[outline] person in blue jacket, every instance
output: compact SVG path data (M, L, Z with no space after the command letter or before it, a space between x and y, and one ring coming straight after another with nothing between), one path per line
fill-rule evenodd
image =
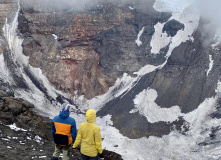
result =
M55 150L51 159L52 160L58 160L58 158L61 152L63 152L63 159L61 160L69 160L69 156L71 147L70 147L71 145L75 140L77 132L76 127L76 123L74 118L69 117L70 113L70 109L71 105L68 103L63 103L62 106L62 110L61 110L59 115L54 117L52 121L51 129L52 135L54 139L55 145Z

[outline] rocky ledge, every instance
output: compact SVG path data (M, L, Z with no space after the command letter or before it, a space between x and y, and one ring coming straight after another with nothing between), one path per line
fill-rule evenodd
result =
M35 112L35 106L29 102L23 99L17 98L14 97L14 93L12 91L8 91L3 89L4 90L0 90L0 151L0 156L2 159L13 160L15 159L20 160L31 160L29 159L37 160L41 159L50 160L51 155L53 154L54 148L54 143L51 134L51 120L46 117L43 117ZM115 153L105 150L104 151L105 160L122 160L121 156ZM80 160L80 152L71 152L71 159Z

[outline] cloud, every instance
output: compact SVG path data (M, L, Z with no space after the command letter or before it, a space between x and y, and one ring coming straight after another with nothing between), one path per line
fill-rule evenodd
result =
M202 21L200 22L204 23L199 25L202 25L198 27L200 27L203 40L203 45L206 47L210 46L212 43L212 47L214 44L215 46L221 42L221 17L220 19L221 11L220 7L221 5L221 0L193 0L193 5L196 9L200 15Z
M121 4L119 5L127 3L137 5L137 4L143 7L147 6L146 7L146 8L150 7L156 1L154 0L135 0L137 1L131 0L20 0L21 4L25 6L26 7L31 7L36 10L39 11L53 12L60 11L65 11L63 10L70 11L74 11L76 12L90 9L91 7L95 7L101 5L101 3L106 3Z
M221 31L221 17L220 19L221 12L221 8L220 10L221 5L221 1L219 0L197 0L196 2L196 6L198 9L202 18L210 22L212 27L213 26L215 25L218 29L220 29Z
M98 0L21 0L21 4L27 7L31 7L38 11L44 11L51 12L67 10L66 11L72 10L75 11L79 11L83 10L87 7L89 7L93 5L96 5L97 1Z

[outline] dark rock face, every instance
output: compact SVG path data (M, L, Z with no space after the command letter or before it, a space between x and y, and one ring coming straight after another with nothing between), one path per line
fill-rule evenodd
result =
M211 46L212 42L208 44L204 44L205 38L206 36L208 40L211 39L209 34L205 35L203 34L207 32L203 28L204 23L201 21L197 30L193 35L194 41L188 41L175 48L169 58L167 63L162 70L155 75L154 80L150 87L157 90L158 96L156 102L159 106L167 108L176 105L180 106L183 113L187 113L192 111L197 108L199 104L203 102L205 98L211 97L215 95L215 91L218 82L218 78L220 74L218 65L220 62L218 56L219 51L212 50ZM214 61L214 66L211 71L207 73L210 64L209 57L209 53ZM174 97L171 100L171 95Z
M166 52L163 49L161 54L154 56L150 54L150 41L154 31L154 25L158 22L165 22L172 14L156 12L152 7L154 0L148 1L148 5L142 0L136 2L130 1L119 3L97 2L98 6L89 7L79 13L72 10L68 11L54 9L49 7L42 10L33 0L23 1L21 3L21 10L19 16L19 29L24 39L23 44L23 50L25 55L29 56L30 64L34 67L41 68L44 74L57 89L74 94L77 89L79 95L85 95L85 97L90 99L97 95L105 93L115 82L116 78L120 76L123 72L132 73L139 70L143 66L148 63L155 64L160 64L165 60L164 56ZM144 26L144 31L140 39L144 43L139 47L135 42L139 32ZM135 10L131 10L129 6L135 7Z
M7 159L11 160L16 159L22 159L27 160L34 159L38 159L42 157L49 160L54 150L54 146L50 130L51 121L45 121L44 118L34 113L32 110L35 106L26 100L14 98L13 96L9 96L11 93L3 90L0 90L1 93L4 93L5 96L0 97L0 136L1 140L0 155L2 159ZM18 127L24 130L16 130L10 129L7 125L11 125L14 124Z
M162 31L167 33L168 35L169 36L174 37L177 33L178 31L182 29L182 31L185 27L184 24L181 23L176 20L173 19L173 20L168 21L164 26Z
M147 13L142 13L134 11L134 19L127 19L126 22L122 24L101 32L95 36L95 40L93 44L95 50L99 53L100 57L100 63L108 75L119 74L115 77L119 77L123 72L132 73L138 70L147 64L160 65L165 59L166 50L162 51L162 54L154 55L150 54L151 50L150 43L152 36L154 33L154 29L153 27L156 23L165 19L165 14L169 19L170 15L162 13L159 17L150 16L153 14L157 14L156 10L150 15ZM141 38L142 45L138 46L135 41L139 32L143 27L144 29Z
M103 116L107 113L112 115L112 119L115 127L119 129L122 134L131 138L136 138L153 135L156 136L161 136L170 133L174 124L177 130L180 130L182 125L187 125L181 116L177 121L171 123L163 122L151 123L147 121L147 118L137 113L129 113L134 107L134 100L137 94L138 94L145 89L150 88L156 90L158 95L155 101L160 107L167 108L177 105L181 108L181 113L189 113L195 109L207 98L213 97L216 93L215 92L220 75L220 50L212 50L211 44L215 44L212 40L211 33L210 34L204 30L205 21L201 20L197 29L193 36L194 41L186 41L174 49L165 66L161 69L145 75L140 79L132 89L121 97L121 96L107 103L98 113L98 115ZM212 70L207 73L210 64L209 55L211 55L214 62ZM206 37L208 39L207 43L203 43ZM212 116L218 116L217 114Z
M44 139L51 140L50 131L50 123L52 122L43 121L43 117L42 117L38 115L33 111L32 110L34 109L34 105L29 102L25 100L16 98L11 96L11 92L0 90L2 92L8 96L0 97L0 120L3 124L7 125L15 123L17 126L26 129L32 128L31 129L35 130L35 133L44 138Z

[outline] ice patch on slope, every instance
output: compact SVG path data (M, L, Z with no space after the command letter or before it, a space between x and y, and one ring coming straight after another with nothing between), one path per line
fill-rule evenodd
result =
M157 97L157 92L153 89L147 89L145 90L144 90L137 95L134 100L135 108L130 113L138 112L142 115L146 117L149 122L153 123L161 121L170 122L172 122L179 118L178 117L182 115L181 112L181 108L180 110L179 106L173 106L169 108L162 108L159 106L154 102Z
M209 55L209 61L210 61L208 70L207 71L207 77L212 69L214 62L213 58L212 60L212 55Z
M130 6L129 5L129 9L134 10L134 8Z
M140 38L144 31L144 27L145 28L144 26L139 32L136 40L135 41L138 46L142 45L142 41L140 41Z
M54 37L55 40L59 39L58 38L58 36L54 34L51 35Z
M27 131L27 130L17 127L15 123L14 124L8 125L12 130L19 131L19 130L23 131Z
M161 32L163 31L163 28L166 22L164 23L159 23L159 22L154 26L155 30L153 37L152 35L152 39L150 43L150 44L152 48L151 49L151 53L158 54L160 51L160 49L168 45L170 42L172 38L173 37L168 36L167 33L163 32L165 33ZM160 42L159 40L160 38Z
M149 65L147 65L143 67L137 72L132 73L135 74L139 76L145 75L146 74L152 72L158 68L160 66Z

